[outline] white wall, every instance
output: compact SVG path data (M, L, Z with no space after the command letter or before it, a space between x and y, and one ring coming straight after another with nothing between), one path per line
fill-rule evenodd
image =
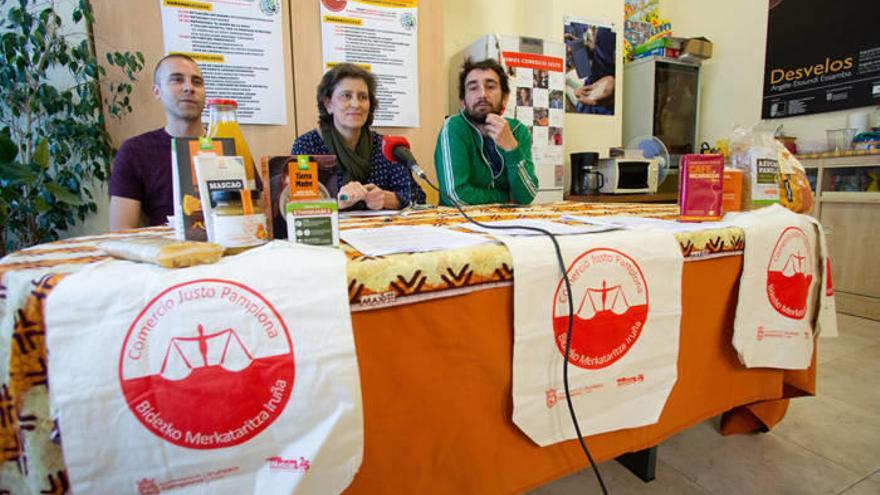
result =
M728 136L733 125L751 125L761 121L762 82L764 72L768 7L768 0L664 0L661 5L661 15L671 20L674 35L681 37L707 36L713 43L713 57L704 63L702 69L702 86L700 140L712 142ZM800 142L809 141L825 143L825 130L847 127L847 116L851 113L873 111L872 107L858 109L763 121L763 127L774 129L781 124L787 134L798 137Z
M444 74L448 74L448 84L443 97L449 104L450 112L458 107L456 67L461 63L461 52L482 35L493 33L502 34L518 34L528 0L444 0L444 58L441 62Z
M461 61L460 52L482 35L493 33L528 36L562 42L564 17L569 16L613 23L617 32L617 51L618 59L622 58L623 0L444 0L445 72L450 74L446 97L451 110L458 108L457 82L456 69ZM621 146L622 126L622 63L617 63L616 70L615 116L566 114L563 140L565 151L565 191L569 182L569 153L581 151L598 151L603 156L607 156L609 146Z

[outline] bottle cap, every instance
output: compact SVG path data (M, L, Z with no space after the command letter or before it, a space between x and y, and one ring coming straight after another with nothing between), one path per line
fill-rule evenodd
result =
M233 99L215 98L211 98L206 101L207 105L212 106L223 105L237 107L237 102Z

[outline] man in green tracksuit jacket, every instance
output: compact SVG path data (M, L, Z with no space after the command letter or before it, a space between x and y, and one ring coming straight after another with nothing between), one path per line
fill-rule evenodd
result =
M468 58L463 66L459 79L460 112L446 120L438 138L435 150L435 162L440 188L440 204L452 205L453 201L463 204L511 203L530 204L537 193L538 182L534 172L531 150L532 141L528 128L517 120L502 117L503 107L509 96L508 76L493 58L474 63Z

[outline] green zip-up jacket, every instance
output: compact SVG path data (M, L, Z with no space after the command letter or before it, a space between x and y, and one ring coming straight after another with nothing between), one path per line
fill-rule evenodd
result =
M434 157L440 189L440 204L453 205L452 198L459 203L469 205L512 202L522 204L530 204L537 193L538 181L535 174L531 151L532 141L527 127L517 120L506 118L518 144L517 148L508 152L496 146L504 165L498 176L494 176L489 160L485 154L483 139L478 129L460 113L446 119L437 141Z

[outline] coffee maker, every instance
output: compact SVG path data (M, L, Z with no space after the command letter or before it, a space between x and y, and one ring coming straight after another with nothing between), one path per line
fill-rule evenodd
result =
M597 170L598 160L599 156L598 152L579 152L570 154L571 176L571 195L579 195L598 194L599 189L603 186L603 177Z

